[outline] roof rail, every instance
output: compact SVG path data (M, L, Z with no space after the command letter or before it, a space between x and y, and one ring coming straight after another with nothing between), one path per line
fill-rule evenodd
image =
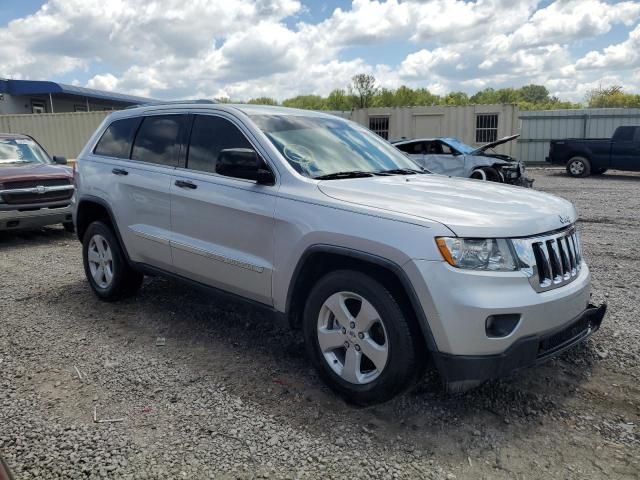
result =
M219 103L214 100L206 99L197 99L193 100L184 100L166 101L162 101L143 103L131 105L125 108L129 109L147 106L160 106L164 105L187 104L214 104Z

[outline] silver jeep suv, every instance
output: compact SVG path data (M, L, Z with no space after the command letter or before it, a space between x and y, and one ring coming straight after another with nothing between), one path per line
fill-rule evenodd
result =
M385 401L412 384L428 360L433 363L448 390L462 390L556 355L590 336L600 325L607 307L590 305L590 272L583 259L574 205L557 197L522 188L429 174L390 144L357 124L326 114L284 108L195 102L140 107L110 114L78 156L74 216L89 284L100 299L113 300L137 293L145 274L172 276L239 296L284 315L303 332L310 360L330 386L352 402L363 404Z

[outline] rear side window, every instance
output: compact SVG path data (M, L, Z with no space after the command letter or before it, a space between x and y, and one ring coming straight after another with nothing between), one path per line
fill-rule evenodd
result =
M397 145L397 148L404 152L411 154L422 154L423 152L423 146L422 142L413 142L411 143Z
M616 130L615 135L615 140L620 141L629 141L633 140L634 135L636 128L631 126L629 127L620 127Z
M178 160L180 145L181 128L184 122L185 115L160 115L145 117L135 139L132 152L131 159L151 163L169 166L178 166Z
M114 121L107 128L95 147L94 152L97 155L128 159L130 155L133 138L138 127L141 121L140 117L134 117Z
M221 117L204 115L196 115L194 121L188 155L187 168L207 172L216 172L216 165L219 153L222 149L237 148L253 148L244 135L236 126L229 121Z

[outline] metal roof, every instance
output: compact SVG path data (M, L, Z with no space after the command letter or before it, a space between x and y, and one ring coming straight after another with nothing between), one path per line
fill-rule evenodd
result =
M4 80L0 79L0 93L6 93L12 95L62 94L93 98L98 99L133 104L148 103L156 101L149 98L123 94L115 92L110 92L48 81L16 80Z

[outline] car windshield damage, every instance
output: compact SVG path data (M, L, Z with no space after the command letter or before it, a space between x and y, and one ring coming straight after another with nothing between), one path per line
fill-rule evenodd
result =
M51 161L46 153L37 143L30 139L26 138L0 138L0 165L31 163L40 164L49 164Z
M468 155L475 151L476 149L462 142L456 138L443 138L441 140L452 148L456 150L462 154Z
M340 119L331 119L307 116L281 115L251 115L252 119L297 172L307 177L327 180L336 179L366 177L374 175L402 175L420 173L428 173L386 141L366 129Z

